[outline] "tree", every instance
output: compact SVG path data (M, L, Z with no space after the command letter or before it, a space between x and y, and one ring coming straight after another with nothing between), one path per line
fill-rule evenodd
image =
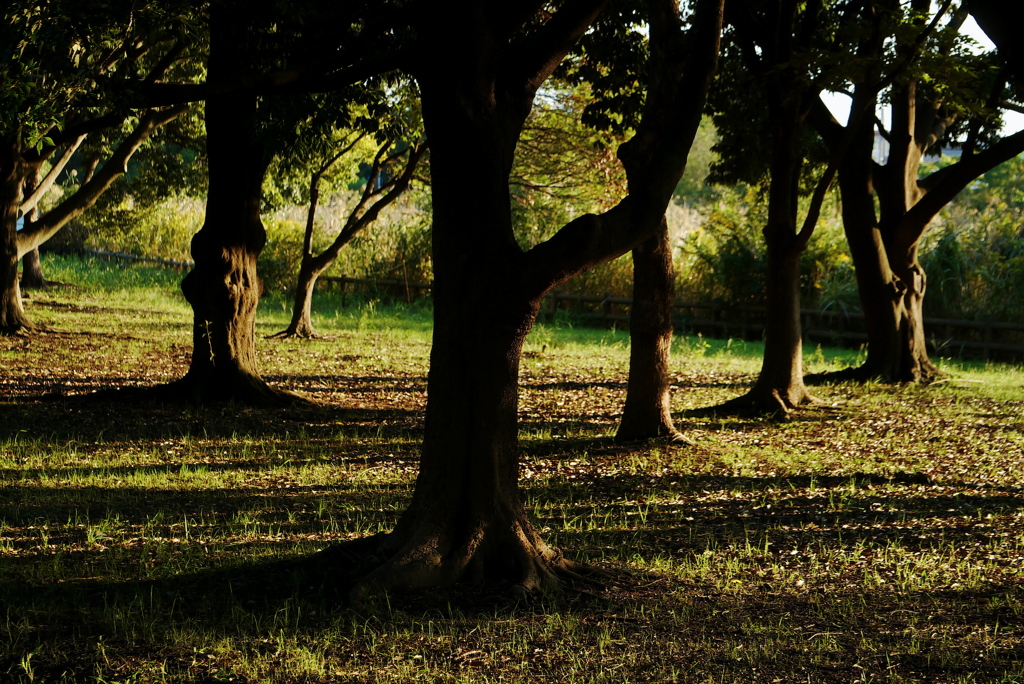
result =
M328 6L293 8L283 15L277 3L218 0L209 7L210 47L206 82L191 88L188 83L155 88L144 83L136 84L135 95L148 103L205 99L209 186L205 222L190 244L194 266L182 282L182 290L193 311L193 353L187 375L155 391L163 399L196 403L231 400L256 405L280 405L304 401L298 396L269 386L259 373L255 344L256 309L263 289L255 264L267 238L260 216L264 179L274 155L287 147L292 133L309 112L310 98L300 97L316 91L338 91L386 71L391 62L363 68L377 53L389 51L395 38L382 6L365 7L362 3L344 3ZM309 65L305 70L288 70L297 63Z
M675 305L675 273L667 220L663 215L656 234L632 250L634 281L632 304L629 317L630 353L627 395L616 437L619 442L661 437L682 439L672 420L669 393L670 380L669 367Z
M723 159L716 169L717 177L760 184L767 170L768 206L764 234L767 252L765 348L761 370L750 392L727 402L722 408L786 414L796 406L814 401L803 381L800 309L800 258L812 235L840 153L834 153L816 183L803 222L797 222L801 187L806 172L805 159L815 153L805 122L811 103L828 79L832 61L824 58L822 25L826 18L822 2L803 5L789 0L776 0L766 3L736 2L729 5L730 41L716 93L715 124L723 138L717 148ZM802 66L811 63L819 66L818 79L808 78ZM758 123L751 135L751 122Z
M95 13L75 3L56 2L43 5L15 2L6 4L0 32L0 50L4 55L0 78L5 83L0 96L0 194L2 220L0 248L0 333L18 334L31 328L22 308L17 271L18 260L41 244L75 216L88 209L122 171L128 159L153 131L182 112L182 107L154 109L142 114L104 169L87 185L19 233L16 228L18 216L32 210L55 176L51 173L26 199L24 191L45 161L63 147L65 159L88 133L118 125L129 116L124 106L105 107L98 83L117 69L145 74L148 81L158 81L180 56L183 44L174 37L174 24L158 6L138 12L126 5Z
M577 566L543 541L524 510L518 491L517 392L520 353L545 292L574 274L628 251L654 233L685 165L686 153L699 123L704 98L716 60L722 0L699 0L693 27L685 34L680 30L677 4L671 0L649 1L652 51L645 115L636 136L618 150L629 173L629 194L607 213L576 218L548 240L526 251L516 244L509 201L509 176L515 146L538 89L603 8L601 1L569 0L547 19L539 2L471 6L458 13L423 11L416 16L418 62L413 70L421 89L425 124L431 147L435 324L429 376L425 436L414 497L392 532L373 544L385 560L355 585L354 596L386 588L414 588L450 583L462 578L510 579L523 594L573 576Z
M854 140L839 170L844 226L855 267L868 336L867 357L863 365L841 373L843 378L925 382L936 378L939 369L929 360L923 322L923 307L927 278L918 258L918 246L933 218L957 193L988 170L1024 151L1024 132L1001 138L992 132L998 129L997 105L1008 97L1003 79L993 72L991 60L963 52L958 32L967 12L961 9L940 29L941 10L928 19L929 2L919 0L911 5L911 16L903 17L898 3L880 3L879 9L886 15L885 32L892 41L875 40L863 56L878 63L903 60L904 73L892 82L887 99L891 108L891 126L866 117L842 127L819 102L813 120L826 143L833 147L849 136ZM851 75L854 106L874 112L879 100L878 75L870 68ZM924 156L930 151L953 143L961 148L957 161L922 176ZM886 161L873 160L875 126L890 145ZM890 44L896 54L885 54Z
M273 337L317 337L311 317L313 291L318 277L335 263L342 248L376 220L382 210L399 198L409 187L427 149L426 143L422 138L422 126L415 95L406 83L397 88L363 87L358 94L360 100L375 99L386 106L374 106L374 117L358 116L339 131L336 114L326 120L318 113L307 120L288 151L282 153L280 167L300 168L305 171L312 165L308 189L307 214L299 271L295 291L292 317L288 327ZM374 136L376 150L366 170L365 183L359 199L331 244L318 254L313 251L313 239L322 181L347 154L360 146L370 134ZM329 100L319 105L339 109L339 103ZM341 108L351 108L353 101L341 102Z

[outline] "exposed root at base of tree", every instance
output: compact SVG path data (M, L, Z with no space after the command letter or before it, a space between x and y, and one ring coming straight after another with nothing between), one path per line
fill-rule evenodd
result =
M685 444L694 445L695 443L673 426L667 428L663 426L656 431L632 431L624 432L620 429L613 438L614 442L624 444L639 442L654 441L671 443L676 444Z
M792 413L802 407L809 406L821 406L825 403L805 391L801 401L795 402L786 397L778 389L773 389L769 392L759 391L752 391L729 400L719 405L700 410L701 414L726 415L748 417L767 417L785 420L791 417Z
M527 543L507 550L506 562L488 568L476 552L479 546L471 543L442 555L431 549L407 544L395 553L396 541L393 532L341 543L323 550L310 560L336 588L346 593L349 601L358 604L390 591L411 591L446 588L463 583L478 587L493 586L518 603L528 603L544 593L569 590L575 593L595 595L616 582L617 575L603 568L566 559L561 552L546 546L539 548Z
M877 371L865 364L836 371L832 371L806 375L804 379L805 384L812 386L847 382L862 384L873 382L896 385L903 384L918 384L926 386L949 377L933 366L930 370L919 374L915 377L901 377Z
M333 338L311 330L307 332L299 331L284 330L265 337L265 339L290 340L299 339L311 339L328 340Z

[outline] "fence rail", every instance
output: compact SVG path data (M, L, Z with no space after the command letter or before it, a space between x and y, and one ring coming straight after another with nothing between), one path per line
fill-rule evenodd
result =
M928 339L934 353L945 356L964 355L990 360L1024 362L1024 324L992 321L978 321L925 317L924 323ZM674 323L677 330L714 338L760 339L763 334L766 309L762 306L727 307L714 303L676 301ZM612 326L629 323L628 309L632 302L632 298L552 292L546 296L541 311L542 319L551 320L558 311L570 311L595 325ZM837 346L857 347L867 340L862 313L801 309L804 340ZM344 292L349 286L374 290L387 296L410 301L429 292L433 284L384 279L373 280L343 276L324 276L318 279L322 285L339 287ZM130 254L106 251L91 251L92 255L102 259L148 263L180 269L191 268L192 262L142 257Z
M965 355L990 360L1024 362L1024 324L1003 322L963 320L925 317L924 323L929 343L934 353L944 356ZM716 338L760 339L763 335L766 310L763 306L727 307L716 303L676 301L674 323L678 331ZM624 297L553 292L546 295L541 311L542 320L551 320L558 311L570 311L593 324L607 326L626 325L629 319L628 311L633 299ZM801 309L804 340L837 346L856 347L867 341L863 313L810 309ZM321 277L326 285L370 289L388 296L410 300L430 290L432 284L407 282L403 280L373 280L341 276Z

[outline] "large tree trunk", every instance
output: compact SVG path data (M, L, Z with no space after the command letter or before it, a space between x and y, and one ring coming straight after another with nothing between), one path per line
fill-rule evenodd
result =
M255 140L256 97L243 95L209 97L206 104L207 147L209 162L209 184L204 225L192 239L191 254L195 265L182 281L182 290L194 313L193 350L190 368L186 375L169 388L185 400L197 403L232 400L247 404L268 405L286 403L296 397L269 387L259 374L256 357L256 311L263 287L256 271L258 256L265 243L266 232L259 216L263 178L270 159L265 147Z
M431 158L434 280L433 291L434 322L424 440L414 498L382 549L390 560L359 584L355 593L390 587L412 588L448 584L464 576L513 583L528 592L569 567L565 561L543 543L520 503L518 480L518 375L522 344L533 323L540 303L525 295L520 272L524 255L514 238L507 182L519 121L507 117L489 101L490 85L475 80L476 74L461 74L448 78L421 79L424 117L433 150ZM473 160L473 173L465 173L467 160Z
M903 297L906 287L890 266L889 259L876 213L872 182L873 166L872 153L874 142L873 121L865 121L856 133L849 152L839 170L839 186L841 195L843 224L855 271L867 336L867 357L861 366L822 376L831 379L862 381L873 379L892 381L898 377L901 363L900 326L903 315Z
M898 310L900 314L898 332L899 354L899 364L897 376L889 379L904 382L929 383L941 375L939 369L929 358L923 320L923 304L926 287L926 275L918 259L918 238L914 238L910 243L905 245L891 244L888 249L889 261L904 288ZM919 231L907 228L903 220L899 233L910 232L919 236L924 230L923 225Z
M633 302L630 312L630 359L627 395L620 424L616 434L616 440L625 441L662 437L681 438L672 421L670 406L669 385L670 352L673 332L672 320L675 300L674 267L667 223L663 216L659 232L632 251L634 279Z
M15 335L32 328L25 314L19 287L17 222L24 189L29 173L18 149L14 143L6 143L0 151L0 217L3 243L0 252L0 335Z
M446 585L462 578L510 583L522 594L572 575L573 565L543 542L521 503L518 482L518 373L522 343L537 313L537 304L524 301L509 284L475 264L466 264L467 278L439 278L434 287L435 321L428 386L428 403L425 434L414 498L381 550L391 559L361 584L356 595L377 587L417 588L434 585Z
M259 214L264 177L272 157L265 137L258 134L259 99L255 94L237 91L209 96L204 104L209 175L205 221L190 243L194 266L182 281L181 290L193 310L193 349L189 370L183 378L158 390L165 398L196 403L235 401L245 404L271 406L297 402L299 397L270 387L259 374L256 350L256 314L263 287L257 272L257 259L265 244L267 235ZM230 4L211 6L210 33L209 82L217 84L232 83L252 69L246 44L248 23Z

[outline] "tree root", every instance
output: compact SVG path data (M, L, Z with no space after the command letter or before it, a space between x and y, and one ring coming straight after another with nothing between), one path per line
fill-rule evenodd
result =
M306 340L317 339L323 340L332 339L331 337L319 333L315 331L303 332L293 331L289 329L266 336L265 339L289 340L302 339Z
M800 406L809 405L822 405L824 402L805 391L802 401L794 402L785 397L778 389L773 389L769 392L752 391L718 405L703 410L710 414L749 417L768 417L787 421Z
M640 442L650 440L664 440L670 442L687 442L686 438L676 428L672 423L662 420L640 428L634 424L628 425L621 423L613 439L618 443Z
M902 384L918 384L926 386L947 376L932 365L909 377L901 377L896 374L889 374L872 369L865 364L840 370L807 375L803 378L806 385L815 386L845 382L864 384L874 382L897 385Z
M541 543L542 549L523 538L513 548L505 548L501 561L496 565L493 556L488 564L481 556L482 536L442 554L433 545L437 540L422 539L416 543L406 543L397 553L393 551L397 541L392 533L335 545L317 554L316 563L329 565L335 583L346 587L348 599L352 604L361 604L390 591L409 591L450 587L463 581L479 586L494 580L508 587L508 595L515 603L530 603L540 595L570 589L575 593L595 595L614 582L617 576L608 570L566 559L560 552ZM515 573L509 574L509 566L515 566Z

